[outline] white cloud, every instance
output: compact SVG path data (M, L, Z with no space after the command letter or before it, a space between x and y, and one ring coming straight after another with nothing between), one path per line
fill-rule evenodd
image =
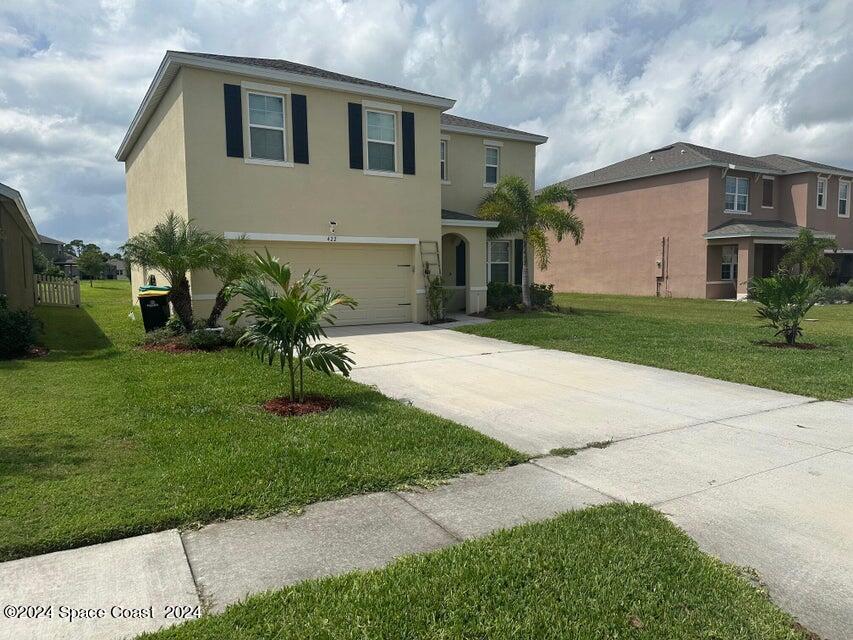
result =
M456 98L456 113L547 134L551 140L539 150L537 182L541 185L680 139L746 153L786 153L853 167L853 90L849 82L853 4L844 0L809 3L680 1L536 2L460 2L453 0L282 1L272 9L270 3L221 0L192 3L120 0L50 2L31 0L0 8L0 180L21 189L42 231L51 236L93 239L111 250L126 238L123 168L112 157L166 48L285 58Z

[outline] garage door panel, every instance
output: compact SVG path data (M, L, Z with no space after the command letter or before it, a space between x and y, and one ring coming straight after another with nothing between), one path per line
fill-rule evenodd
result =
M320 244L271 242L267 243L248 243L248 249L263 254L266 248L282 262L290 262L295 276L300 277L305 271L317 269L327 277L330 285L356 300L359 304L355 309L337 308L335 314L337 318L335 325L405 322L411 321L412 277L413 246L409 245L334 245Z

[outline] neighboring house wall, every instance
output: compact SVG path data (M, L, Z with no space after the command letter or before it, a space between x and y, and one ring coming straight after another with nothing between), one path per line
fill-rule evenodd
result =
M130 236L149 230L170 210L183 217L188 216L187 195L187 179L185 146L184 97L182 92L183 76L182 71L174 79L154 114L131 151L125 163L128 218L128 231ZM132 291L145 282L142 270L136 267L132 271ZM163 283L162 274L158 274L158 282Z
M669 275L661 282L661 294L682 297L706 297L706 242L703 237L708 225L709 169L703 168L576 190L578 201L575 212L585 223L584 240L577 247L569 238L558 244L552 239L549 269L536 272L536 281L555 284L555 290L636 295L655 295L657 288L657 260L661 258L662 238L668 238L669 248L665 272Z
M21 308L28 309L34 305L34 280L32 254L34 243L32 235L15 207L8 200L0 199L0 293L6 296L9 307L16 309Z

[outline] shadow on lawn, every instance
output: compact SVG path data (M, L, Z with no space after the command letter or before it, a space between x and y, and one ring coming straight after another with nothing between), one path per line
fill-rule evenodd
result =
M26 439L18 440L11 444L0 444L0 478L7 478L13 476L26 476L35 480L58 480L76 472L78 466L89 460L84 454L84 447L78 443L74 437L69 435L58 436L45 434L31 434Z
M43 307L38 309L38 316L43 324L42 343L55 355L59 352L76 356L106 349L114 345L85 308L73 308Z

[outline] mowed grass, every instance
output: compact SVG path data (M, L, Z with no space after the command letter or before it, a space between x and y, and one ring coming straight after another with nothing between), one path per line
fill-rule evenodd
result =
M278 638L310 638L411 640L472 638L507 639L523 638L552 639L634 638L669 640L687 638L762 640L803 639L804 633L794 628L792 619L769 602L766 594L732 568L700 552L695 543L658 513L645 506L614 504L572 512L546 522L522 526L431 554L407 557L381 570L305 582L283 590L253 597L223 613L144 637L153 640L254 640Z
M497 467L522 461L524 456L472 430L392 400L367 387L339 377L308 376L306 390L336 398L340 406L326 413L286 419L264 412L261 403L284 392L285 377L239 350L173 355L136 349L143 334L138 309L132 322L129 287L127 282L106 281L83 285L83 309L38 308L46 327L44 342L51 350L48 357L0 362L0 559L4 560L179 526L248 514L259 516L349 494L389 489L402 484L427 482L465 472Z
M785 349L756 344L761 340L779 341L756 317L756 305L750 302L739 302L580 294L557 294L556 301L566 313L496 313L492 323L462 327L459 331L520 343L596 356L690 373L824 399L843 399L853 397L853 305L833 305L812 308L804 325L803 341L817 344L819 348L811 350Z

